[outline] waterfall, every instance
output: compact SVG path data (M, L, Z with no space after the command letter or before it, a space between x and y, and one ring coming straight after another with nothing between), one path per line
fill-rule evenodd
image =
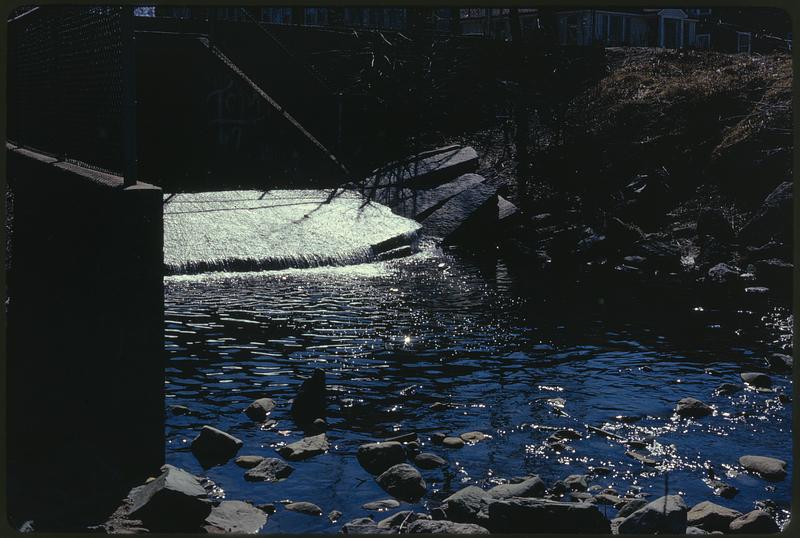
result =
M331 192L322 190L273 190L269 191L233 191L164 195L164 257L166 274L182 274L221 271L252 271L351 265L389 258L413 252L420 226L417 222L394 214L388 207L368 201L357 192L345 191L331 197Z

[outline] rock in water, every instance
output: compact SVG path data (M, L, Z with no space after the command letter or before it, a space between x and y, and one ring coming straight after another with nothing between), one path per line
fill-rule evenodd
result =
M236 465L248 469L250 469L256 466L264 460L265 458L261 456L249 455L245 455L243 456L239 456L235 461Z
M399 533L401 526L405 528L411 523L419 519L429 519L429 515L410 511L400 511L382 520L377 523L378 527L385 528L390 528Z
M646 500L637 498L629 501L619 509L617 516L619 518L625 518L644 506L648 504Z
M766 360L769 366L774 370L781 372L791 372L793 365L793 357L789 355L778 353L774 353L770 356Z
M327 406L325 372L320 369L314 369L312 376L304 381L292 403L291 413L294 419L301 423L309 423L316 419L325 417Z
M362 508L366 510L377 511L382 511L391 509L399 507L400 503L394 499L385 499L381 500L369 502L362 505Z
M129 495L130 500L129 517L140 520L148 529L158 531L185 531L189 532L198 530L212 510L212 505L197 477L170 465L164 465L159 477L145 485L134 489Z
M265 512L248 503L240 501L222 501L219 505L213 508L206 520L205 530L210 533L256 534L267 523L267 516Z
M771 379L766 374L755 372L745 372L740 375L743 381L747 384L754 387L761 388L772 388Z
M492 498L499 499L503 499L513 497L543 497L546 489L543 481L537 476L533 476L521 482L513 484L503 484L493 487L487 492Z
M655 533L684 534L687 526L687 518L688 508L680 495L670 495L656 500L637 510L625 518L618 527L619 534L651 534Z
M387 442L368 443L360 446L357 453L357 459L364 469L373 474L380 474L394 465L405 462L406 458L406 451L401 442L391 441Z
M287 510L314 516L318 516L322 515L322 509L318 506L312 503L308 502L294 502L286 505L285 508Z
M399 499L412 502L416 501L426 494L426 484L420 473L413 467L408 464L402 463L393 466L377 477L377 481L380 486L391 495Z
M676 413L680 416L685 417L696 418L708 415L714 412L712 408L703 402L691 397L686 397L679 401L676 407Z
M716 284L723 285L733 284L739 281L740 276L740 272L725 263L718 263L708 270L707 275L710 281Z
M478 431L470 431L472 432L467 432L460 435L459 437L466 443L474 444L490 437L488 435Z
M447 465L447 461L440 457L434 454L430 453L421 453L414 457L414 462L419 468L426 469L432 469L440 467L443 467Z
M264 481L271 482L280 480L289 476L295 469L281 460L276 458L262 458L262 461L253 468L246 472L244 476L247 481Z
M203 426L198 436L192 441L191 446L192 451L203 466L206 467L219 463L224 463L236 454L243 444L241 440L223 431L206 425L207 426Z
M760 456L746 455L739 458L739 462L744 468L751 472L756 473L769 480L783 480L786 476L786 462L775 458Z
M733 533L748 534L757 534L778 533L780 530L772 517L767 512L760 510L754 510L732 521L729 526L729 532Z
M261 398L251 403L244 411L247 416L252 420L260 422L265 421L269 412L276 406L273 400L269 398Z
M729 395L741 391L743 387L739 385L731 383L724 383L715 389L715 393L721 395Z
M527 498L513 498L504 500L491 500L488 505L488 518L486 525L492 532L530 534L541 533L610 534L610 523L596 506L581 502L576 503Z
M709 532L716 531L727 532L731 522L742 515L742 513L708 501L704 501L692 507L687 514L687 525L694 526Z
M457 522L461 522L466 523L478 521L478 515L488 502L492 498L488 492L476 486L467 486L444 499L442 506L448 519Z
M440 520L436 521L432 520L419 519L410 524L407 529L407 533L414 534L490 534L486 528L473 524L457 523L450 521Z
M461 448L465 445L465 441L459 437L451 437L449 436L442 439L442 445L449 448Z
M565 485L572 491L586 491L588 488L587 479L587 475L569 475L564 481Z
M290 461L296 461L306 459L325 452L329 449L329 445L327 441L326 435L324 433L314 436L308 437L294 443L289 444L279 448L278 453Z
M352 520L344 524L340 531L341 534L354 534L358 535L377 534L398 534L397 529L386 527L379 527L372 519L364 517Z

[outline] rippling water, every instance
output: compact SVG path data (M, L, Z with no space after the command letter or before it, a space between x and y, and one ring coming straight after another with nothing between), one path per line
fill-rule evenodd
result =
M712 391L723 382L740 383L740 371L764 371L764 356L789 344L792 318L786 308L772 305L766 312L714 308L696 303L638 300L632 297L582 298L537 288L529 282L521 292L522 276L511 276L504 263L478 265L449 253L427 251L402 260L341 268L169 277L166 281L167 406L185 405L192 414L167 417L167 462L213 479L229 498L254 502L307 501L344 513L338 523L277 508L262 532L337 532L343 522L369 514L361 504L388 497L354 458L359 444L411 431L418 432L424 448L449 460L448 468L423 472L429 492L413 509L432 506L452 492L470 484L484 486L516 476L538 474L548 483L602 465L613 472L590 483L623 491L637 487L656 496L664 494L664 471L668 471L670 492L683 494L689 506L706 499L745 512L759 500L772 499L787 518L792 481L772 483L738 472L738 457L746 454L767 455L786 460L792 473L791 403L780 403L777 393L791 394L790 377L770 373L777 392L742 391L729 396L715 396ZM280 483L248 483L234 462L203 470L188 445L204 423L220 428L245 441L239 455L275 456L275 448L304 436L288 415L289 403L301 381L315 366L326 370L332 396L328 415L330 452L296 464L294 474ZM646 467L625 455L626 446L586 431L585 424L603 427L622 436L651 442L650 456L664 462L658 468ZM428 435L439 430L460 433L476 429L492 438L458 450L431 445ZM676 419L672 412L678 399L691 395L716 407L715 415L694 421ZM279 402L271 416L278 424L263 430L241 412L253 399L267 396ZM544 446L552 428L574 427L584 435L559 452ZM731 500L715 497L704 481L708 465L723 480L741 491ZM433 412L429 406L436 401L454 404L454 408ZM614 419L621 414L640 418L631 424Z

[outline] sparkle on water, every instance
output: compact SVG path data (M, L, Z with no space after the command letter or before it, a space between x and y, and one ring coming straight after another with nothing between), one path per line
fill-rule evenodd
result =
M274 191L234 191L165 195L164 218L164 259L168 273L192 273L215 271L303 268L331 265L348 265L374 261L381 250L381 245L401 246L412 242L420 228L417 222L393 214L389 208L380 204L368 202L360 194L350 191L338 193L331 198L331 191L315 190L278 190Z
M167 407L177 404L190 407L190 415L167 414L167 462L213 479L227 498L274 504L286 499L314 502L327 512L342 511L338 523L285 510L280 506L261 532L337 532L344 521L369 515L362 504L388 497L354 457L360 444L412 431L419 433L422 450L436 453L450 462L445 469L422 470L429 492L418 504L403 503L378 518L404 509L422 510L467 484L489 487L515 476L538 474L547 482L606 466L611 474L595 477L589 484L662 496L666 471L671 493L681 492L689 506L707 500L744 512L754 509L758 500L774 500L782 523L786 521L791 500L791 480L772 483L743 472L737 461L745 453L785 459L792 474L791 400L777 396L791 394L791 377L771 372L774 390L765 392L748 389L726 396L713 391L723 382L741 384L741 371L765 371L763 356L791 345L792 316L786 308L774 305L762 313L694 304L652 304L629 297L579 300L559 294L541 295L520 288L503 263L478 265L448 253L427 249L401 260L337 268L167 277L166 286ZM245 441L239 455L275 456L275 448L305 436L288 416L289 403L303 378L316 367L326 370L331 399L328 413L330 452L293 465L297 470L285 481L267 484L247 482L234 462L202 469L187 446L204 423L220 428ZM432 444L428 437L437 430L455 434L478 430L492 437L459 449L447 449ZM714 406L714 415L695 420L679 419L673 414L676 402L689 395ZM253 400L267 396L278 402L265 427L250 421L241 411ZM709 474L740 489L732 500L714 496ZM545 441L558 429L573 429L582 436L552 448ZM587 430L586 424L643 444L636 448ZM625 454L631 449L658 463L651 467ZM434 412L433 402L451 404ZM600 506L613 518L614 508Z

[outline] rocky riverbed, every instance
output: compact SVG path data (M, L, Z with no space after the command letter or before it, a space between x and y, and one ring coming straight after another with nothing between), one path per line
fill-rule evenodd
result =
M168 278L167 283L167 460L174 468L153 471L153 480L134 492L104 528L111 532L169 527L216 532L533 532L562 529L583 532L654 532L669 524L691 533L781 528L789 520L791 460L791 314L787 307L770 299L747 309L717 297L659 295L658 303L644 287L629 295L585 285L577 296L567 288L535 288L499 258L490 264L458 254L427 249L409 258L347 268ZM671 516L663 520L652 515L663 510L665 492ZM203 510L186 509L180 498L187 495Z

